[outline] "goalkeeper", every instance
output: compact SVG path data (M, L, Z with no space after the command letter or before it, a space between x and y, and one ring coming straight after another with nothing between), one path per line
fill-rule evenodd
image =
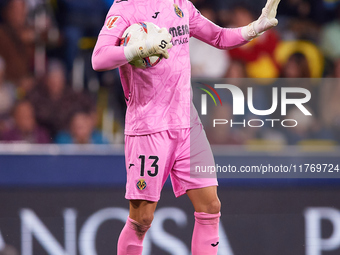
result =
M126 192L125 196L130 202L129 216L118 240L117 255L142 255L144 237L152 222L155 209L160 198L160 194L166 179L170 175L173 188L176 197L187 194L195 209L195 223L192 239L192 255L217 255L219 241L218 228L220 213L220 202L217 195L217 178L190 178L190 165L209 166L215 165L211 150L197 112L193 105L191 95L189 48L188 39L192 36L220 49L228 49L242 45L277 25L276 12L279 0L268 0L259 19L244 27L230 29L217 26L202 16L189 0L116 0L109 11L92 56L92 67L98 71L110 70L119 67L120 75L127 105L125 129L125 154L127 177ZM129 26L139 22L151 22L162 28L156 32L148 34L146 40L133 45L119 46L122 35ZM137 58L143 58L159 53L168 60L163 60L154 67L145 70L134 67L127 63Z

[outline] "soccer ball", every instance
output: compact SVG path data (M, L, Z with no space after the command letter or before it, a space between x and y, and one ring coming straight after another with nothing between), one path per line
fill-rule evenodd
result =
M131 26L127 28L123 34L123 36L121 42L121 46L133 45L134 44L142 40L145 40L146 38L147 33L151 31L157 32L160 28L156 25L150 22L140 22L138 23L132 24ZM160 62L163 57L161 55L157 54L152 56L141 59L135 59L128 63L138 68L140 68L144 69L152 67L156 65Z

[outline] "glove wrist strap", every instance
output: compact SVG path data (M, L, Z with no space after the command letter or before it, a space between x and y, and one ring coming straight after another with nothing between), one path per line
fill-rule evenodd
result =
M128 62L130 62L136 58L137 56L138 58L138 53L135 46L124 46L124 54Z
M263 34L265 32L258 33L255 29L255 24L256 20L248 25L242 28L241 32L244 39L248 41L250 41L255 38Z

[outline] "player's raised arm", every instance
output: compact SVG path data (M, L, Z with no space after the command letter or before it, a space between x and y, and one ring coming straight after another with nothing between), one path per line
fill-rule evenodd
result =
M202 16L193 5L189 2L191 5L190 30L190 35L215 47L222 49L231 49L242 45L248 42L254 38L262 34L267 30L277 25L278 23L277 19L275 18L278 5L281 0L267 0L266 6L263 8L262 13L258 20L255 21L244 27L234 28L222 28L218 26Z
M262 10L262 14L261 15L258 19L242 29L242 33L243 37L249 41L250 40L262 34L269 29L274 27L278 24L278 20L275 18L276 16L278 4L279 4L280 0L267 0L267 2L265 6Z

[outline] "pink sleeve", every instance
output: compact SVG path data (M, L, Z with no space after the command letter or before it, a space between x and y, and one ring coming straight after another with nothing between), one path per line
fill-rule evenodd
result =
M124 53L124 46L115 46L119 44L119 40L116 36L105 34L100 34L98 38L97 42L92 55L92 65L94 70L99 71L111 70L116 68L127 63L128 63Z
M241 28L222 28L218 26L201 15L201 13L194 7L192 3L188 1L189 7L188 7L190 15L190 35L210 45L220 49L231 49L246 44L248 41L244 39L241 33Z

